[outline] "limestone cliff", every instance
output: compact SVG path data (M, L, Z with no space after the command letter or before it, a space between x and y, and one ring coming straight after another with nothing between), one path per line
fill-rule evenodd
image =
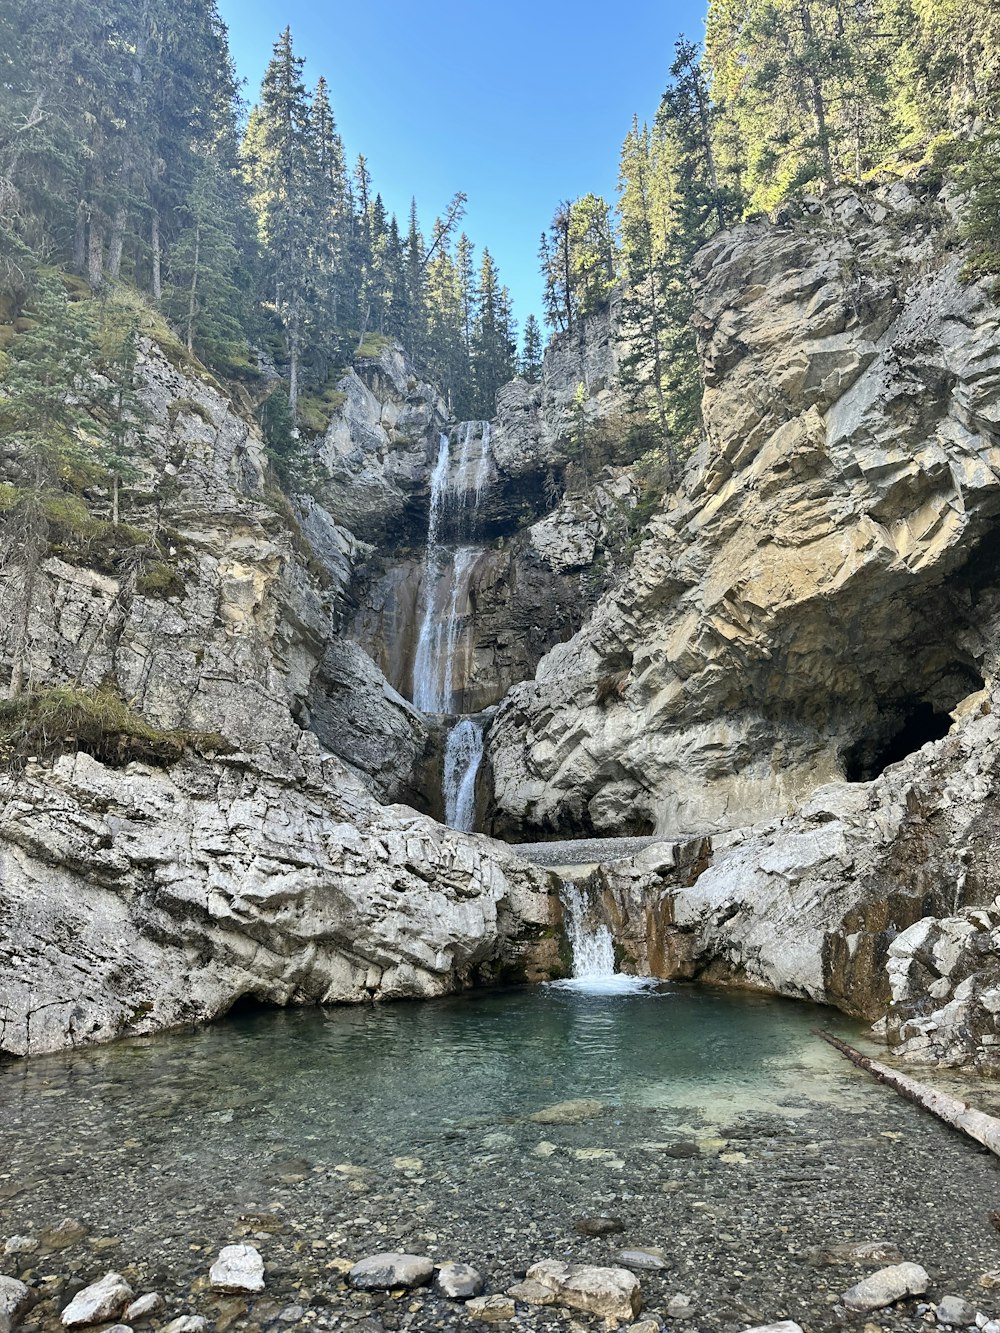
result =
M982 633L982 598L992 579L1000 498L1000 313L983 285L962 285L949 194L898 183L860 195L841 189L777 223L755 222L718 237L697 257L695 316L705 374L705 441L676 499L653 519L628 575L608 591L581 632L542 659L534 680L510 691L491 732L497 829L516 834L732 829L782 812L824 782L873 778L886 763L947 730L950 709L991 679Z

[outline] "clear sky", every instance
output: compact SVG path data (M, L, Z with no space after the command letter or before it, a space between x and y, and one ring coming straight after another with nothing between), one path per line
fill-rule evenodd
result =
M529 312L541 315L537 254L539 237L559 202L591 191L615 199L619 150L634 114L651 119L667 80L673 42L680 32L701 41L707 0L405 0L218 0L248 100L253 102L276 35L289 24L310 85L324 73L349 160L363 152L388 209L405 222L411 196L416 196L425 232L458 189L470 197L464 226L478 249L489 246L512 293L520 326Z

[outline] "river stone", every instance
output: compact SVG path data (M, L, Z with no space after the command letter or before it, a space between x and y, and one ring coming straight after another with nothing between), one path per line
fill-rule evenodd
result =
M515 1315L515 1306L513 1301L507 1297L499 1295L477 1297L468 1301L464 1308L471 1318L488 1323L504 1322L513 1319Z
M631 1325L626 1329L625 1333L661 1333L661 1326L658 1321L652 1319Z
M9 1333L30 1304L31 1298L30 1289L22 1282L12 1277L0 1276L0 1333Z
M664 1252L656 1248L639 1248L624 1249L612 1256L615 1263L632 1270L639 1270L654 1271L666 1268Z
M544 1306L554 1303L556 1298L555 1293L552 1289L538 1282L526 1280L508 1288L506 1294L513 1299L527 1304Z
M939 1302L936 1309L936 1317L938 1324L954 1327L968 1327L976 1322L976 1310L974 1306L962 1298L946 1294Z
M241 1244L224 1247L210 1270L209 1279L212 1287L217 1291L254 1293L264 1290L264 1262L258 1250L250 1245Z
M863 1242L851 1242L837 1243L813 1248L808 1251L807 1257L810 1262L818 1266L828 1266L849 1263L896 1264L903 1262L903 1256L896 1245L887 1240L872 1240Z
M929 1284L928 1273L919 1265L908 1262L882 1269L866 1278L844 1293L842 1297L843 1304L852 1310L866 1312L883 1308L908 1297L922 1295L927 1291Z
M57 1227L44 1230L41 1234L40 1239L43 1247L50 1251L58 1251L69 1247L81 1241L87 1234L87 1228L83 1223L75 1219L65 1219Z
M671 1297L667 1304L667 1314L668 1318L679 1321L683 1321L693 1316L695 1308L692 1298L685 1294L679 1293Z
M434 1273L434 1263L426 1257L394 1252L383 1252L359 1261L348 1272L348 1281L351 1286L361 1290L389 1290L393 1288L410 1288L425 1285L431 1281Z
M745 1333L803 1333L801 1326L794 1322L790 1321L783 1321L763 1326L757 1326L751 1329L746 1330Z
M158 1333L207 1333L208 1327L208 1322L203 1316L181 1316L174 1319L160 1329Z
M550 1288L555 1292L558 1302L572 1308L610 1318L631 1320L641 1309L641 1299L638 1278L626 1269L570 1264L554 1260L544 1260L533 1265L528 1271L527 1278Z
M161 1294L153 1292L142 1296L129 1305L124 1314L124 1318L127 1322L140 1321L158 1313L164 1308L165 1303Z
M119 1273L109 1272L103 1278L80 1291L63 1311L61 1318L62 1324L68 1328L84 1327L116 1319L132 1301L134 1293L130 1286Z
M477 1270L468 1264L451 1262L440 1266L437 1277L437 1284L441 1292L450 1299L464 1301L479 1295L484 1287L483 1278Z
M585 1236L598 1237L623 1231L624 1227L620 1219L603 1215L587 1216L574 1219L573 1226L577 1232Z
M593 1099L572 1099L548 1106L530 1115L528 1119L535 1123L556 1125L573 1124L595 1118L603 1113L606 1108L603 1102Z
M5 1256L34 1253L38 1247L38 1241L32 1237L15 1235L8 1238L3 1251Z

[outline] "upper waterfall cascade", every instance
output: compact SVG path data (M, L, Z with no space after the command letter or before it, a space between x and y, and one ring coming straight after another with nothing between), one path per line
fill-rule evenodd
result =
M423 712L438 716L458 713L472 645L462 633L471 613L471 582L482 548L474 544L480 529L480 506L494 473L488 422L467 422L458 427L456 450L447 434L440 435L438 455L431 476L431 493L420 602L420 625L413 665L413 703ZM475 828L475 784L483 754L484 728L481 719L462 718L450 731L445 746L444 773L445 823L469 833Z

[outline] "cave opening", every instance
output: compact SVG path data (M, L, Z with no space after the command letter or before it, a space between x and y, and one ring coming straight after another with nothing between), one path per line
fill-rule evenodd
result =
M883 714L883 718L892 720L895 724L877 734L862 737L843 753L845 776L849 782L868 782L878 777L890 766L904 759L927 743L941 739L947 734L952 724L951 715L925 700L903 700L896 704L891 711Z

